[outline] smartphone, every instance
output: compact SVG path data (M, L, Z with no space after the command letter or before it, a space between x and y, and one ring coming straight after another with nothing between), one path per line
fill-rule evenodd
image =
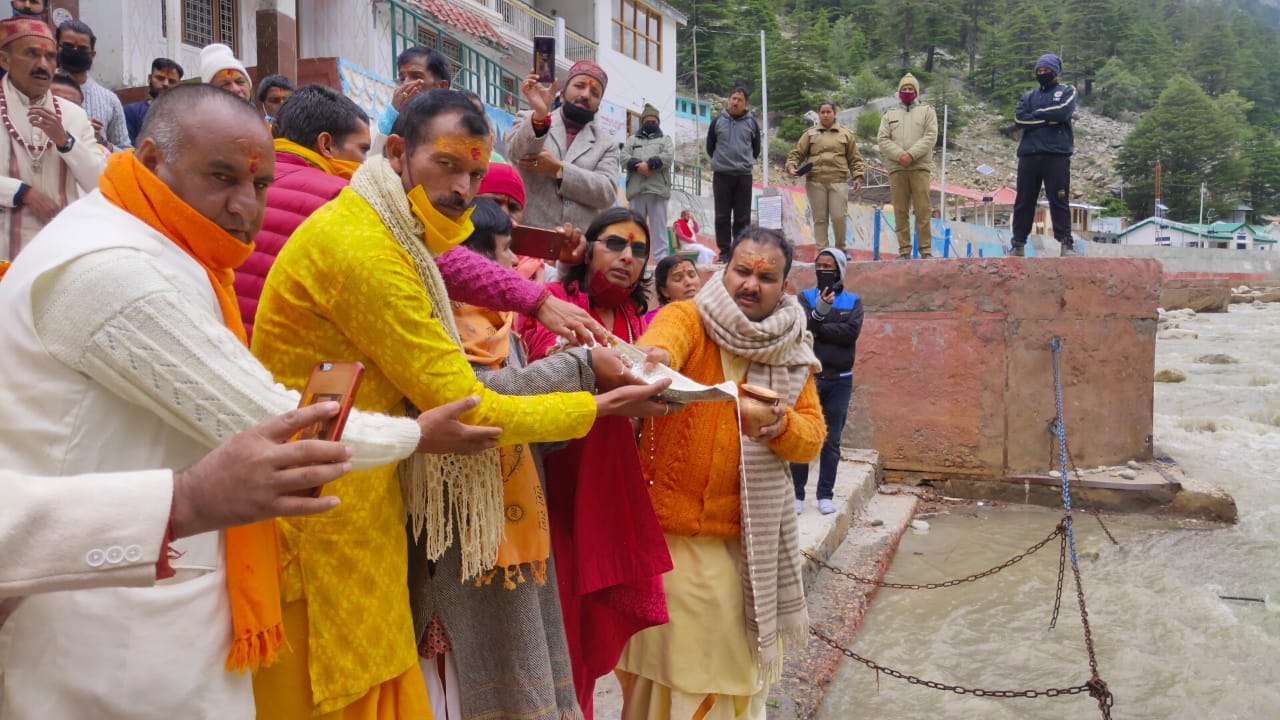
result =
M298 431L292 440L318 439L332 441L340 439L365 367L359 362L325 362L316 363L303 390L299 408L326 401L337 401L340 405L339 413L335 416Z
M803 176L812 170L813 166L813 162L807 162L801 166L797 170L797 176Z
M815 271L816 277L817 287L821 293L834 286L837 282L837 274L835 270L825 270L821 269Z
M554 36L534 36L533 41L533 71L537 76L538 81L545 86L552 86L555 81L555 58L556 52Z
M510 247L513 253L520 255L554 261L559 259L565 236L552 230L522 225L514 225L512 229Z

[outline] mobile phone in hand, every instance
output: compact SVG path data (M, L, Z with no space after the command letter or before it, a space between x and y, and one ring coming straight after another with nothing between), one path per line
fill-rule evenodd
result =
M332 362L324 361L315 366L302 392L299 408L322 402L335 400L341 405L338 415L298 431L293 440L312 439L336 441L340 439L364 370L361 362Z
M554 261L559 259L565 238L563 234L551 230L523 225L514 225L511 234L511 251L518 255Z
M804 176L812 170L813 166L813 162L807 162L798 168L796 172L797 176Z
M815 271L817 286L820 294L833 287L837 281L837 273L833 270L825 270L821 269Z
M555 81L555 38L551 36L534 36L533 41L533 71L537 76L538 81L545 86L552 86Z

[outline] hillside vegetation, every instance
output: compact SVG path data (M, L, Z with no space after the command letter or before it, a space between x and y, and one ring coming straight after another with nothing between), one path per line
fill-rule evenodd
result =
M1236 204L1246 201L1259 215L1280 213L1280 12L1275 0L1064 0L699 0L670 0L691 19L678 38L681 86L693 86L695 41L699 93L724 96L737 84L759 90L759 31L764 30L768 47L770 120L782 141L793 141L807 124L801 115L827 98L846 108L893 93L904 71L918 75L934 106L952 105L950 132L954 137L968 121L993 115L995 130L1007 136L1015 98L1034 86L1033 65L1040 53L1055 52L1064 58L1063 80L1079 88L1083 106L1102 116L1136 124L1118 149L1106 142L1104 151L1114 155L1114 177L1099 185L1113 187L1133 217L1147 217L1154 204L1154 164L1162 160L1162 200L1175 219L1196 220L1203 182L1207 207L1226 217Z

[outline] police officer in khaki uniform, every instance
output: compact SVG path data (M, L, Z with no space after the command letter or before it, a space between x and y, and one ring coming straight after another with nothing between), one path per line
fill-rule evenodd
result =
M823 102L819 108L819 122L803 134L787 158L786 169L792 177L797 177L801 168L812 162L811 168L806 173L806 191L813 218L815 240L819 249L828 247L828 219L834 233L835 247L844 250L846 240L846 220L850 178L855 192L860 190L864 168L853 133L836 122L836 108L832 102Z
M879 146L887 168L900 258L910 259L912 250L909 211L914 209L916 234L921 258L931 258L931 207L930 186L933 148L937 139L937 117L933 107L918 100L919 82L908 72L899 83L899 105L887 110L882 118L878 136Z

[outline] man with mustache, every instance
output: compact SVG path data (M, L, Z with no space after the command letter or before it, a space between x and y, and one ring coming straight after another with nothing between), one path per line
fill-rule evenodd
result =
M181 86L161 96L149 112L137 148L111 155L97 189L60 214L20 256L0 285L0 347L5 348L5 372L0 374L0 467L23 473L52 475L186 467L232 435L299 405L300 395L279 385L248 350L233 290L233 269L250 254L274 168L271 138L256 109L237 96L208 85ZM29 597L6 622L0 713L7 720L45 718L246 720L256 716L249 671L272 663L287 645L280 610L279 558L274 524L261 522L197 534L175 542L174 576L152 588L97 589ZM342 436L353 470L381 467L426 452L472 452L494 446L499 429L464 426L455 417L476 405L472 397L407 418L400 406L383 408L395 416L352 411ZM339 357L311 357L312 364Z
M638 343L650 346L649 360L664 363L700 383L717 384L728 380L774 392L780 399L769 423L757 428L740 425L735 403L693 403L680 413L645 421L640 446L643 469L675 569L663 577L671 622L643 630L631 638L616 667L624 696L624 720L692 718L765 718L769 686L779 678L783 650L804 646L808 623L800 572L796 517L790 510L795 493L785 463L812 461L821 448L826 429L812 374L820 370L801 304L783 290L792 260L792 248L780 232L747 225L729 249L726 267L708 280L692 301L671 302L657 315Z
M4 177L0 179L0 207L7 209L0 217L0 261L11 261L45 224L86 189L94 188L106 160L97 148L94 130L86 113L74 104L57 100L49 90L58 57L53 33L44 21L30 17L16 17L0 21L0 64L6 71L0 95L0 115L6 131L0 139L0 162L4 163Z
M553 112L554 83L549 87L541 84L536 73L528 74L520 88L531 108L517 115L507 139L507 156L512 159L524 180L527 197L524 224L545 228L556 228L567 222L578 228L586 228L599 212L616 204L618 191L619 157L618 143L595 121L608 81L607 75L596 62L584 59L576 62L570 67L561 106Z
M168 58L158 57L153 60L148 78L148 98L123 106L130 142L135 143L146 115L152 103L161 93L178 85L184 76L183 66Z

